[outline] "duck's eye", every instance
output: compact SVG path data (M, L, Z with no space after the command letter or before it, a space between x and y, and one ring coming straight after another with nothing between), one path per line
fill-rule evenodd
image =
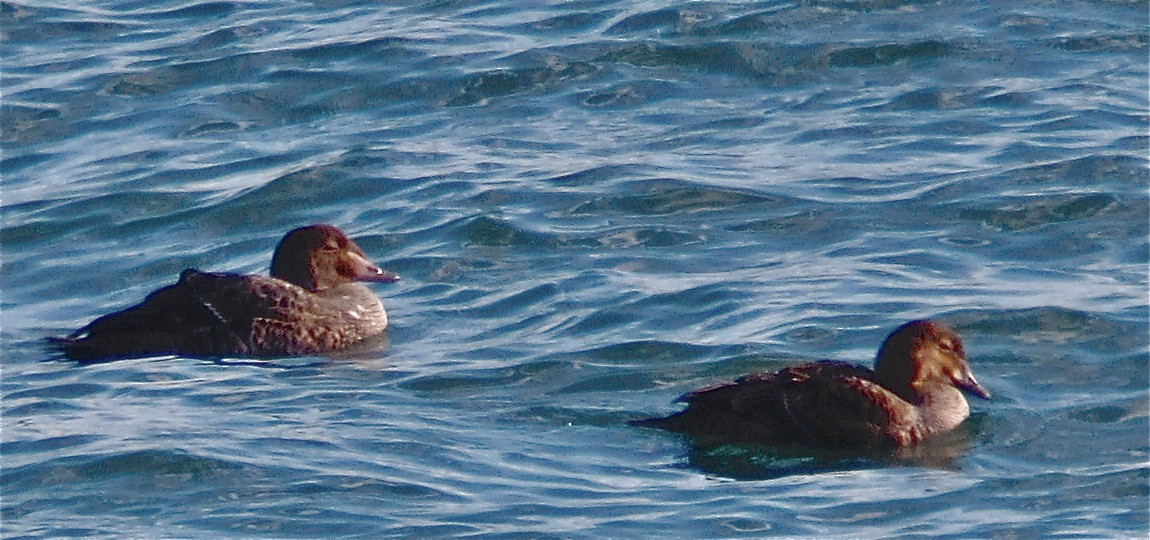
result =
M953 341L949 339L944 339L939 342L939 347L946 351L955 351L955 345Z

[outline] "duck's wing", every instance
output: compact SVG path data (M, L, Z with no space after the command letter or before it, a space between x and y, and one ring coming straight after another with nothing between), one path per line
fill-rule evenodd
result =
M217 320L244 342L243 354L250 356L283 356L317 354L345 348L386 327L386 317L378 300L370 290L358 283L349 283L316 293L274 277L200 273L182 279L193 291L198 302L209 309Z
M752 442L772 444L815 444L825 446L867 446L888 444L888 427L891 423L888 398L897 398L870 380L872 373L869 369L845 362L825 361L783 369L774 373L760 373L686 394L679 400L687 402L687 409L671 416L638 422L639 424L695 434L732 442ZM909 411L900 409L896 414L904 414Z
M207 273L189 269L183 272L178 283L152 292L140 304L98 318L68 337L53 340L71 359L91 361L170 354L182 354L199 356L245 355L254 354L251 337L253 322L259 319L280 320L294 307L305 301L306 291L294 286L282 287L283 282L272 278L222 273Z
M918 440L917 431L920 425L915 407L872 381L873 371L860 366L843 362L826 361L782 370L772 376L769 382L756 378L744 382L741 389L731 398L731 410L753 423L769 427L777 442L808 444L836 447L904 446Z
M330 329L341 328L340 313L329 305L322 296L280 279L264 276L208 273L186 271L180 280L197 304L211 313L211 325L216 325L233 339L225 341L231 349L213 354L236 354L248 356L277 356L310 354L333 349L343 345L338 332Z
M238 348L237 339L212 308L198 299L195 288L188 285L188 278L200 272L187 269L176 284L165 287L151 293L140 303L120 311L101 316L69 336L52 340L72 359L84 361L96 361L179 353L212 354L212 351L195 351L185 350L190 343L231 343Z

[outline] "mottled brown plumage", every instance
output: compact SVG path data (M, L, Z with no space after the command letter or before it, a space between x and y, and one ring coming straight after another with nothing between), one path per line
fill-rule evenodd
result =
M962 389L988 400L989 394L972 376L960 338L950 328L930 320L908 322L889 335L878 352L875 370L844 362L823 361L783 369L777 372L756 374L686 394L679 400L687 402L687 409L667 417L639 420L637 424L693 434L724 442L809 445L834 448L901 447L917 444L927 437L953 429L970 415Z
M185 270L177 283L149 294L141 304L98 318L69 337L52 339L72 359L87 361L172 354L213 357L226 356L262 357L319 354L338 351L385 331L389 321L380 300L361 281L390 282L399 278L380 269L368 261L362 250L334 225L315 225L291 230L275 249L270 277Z

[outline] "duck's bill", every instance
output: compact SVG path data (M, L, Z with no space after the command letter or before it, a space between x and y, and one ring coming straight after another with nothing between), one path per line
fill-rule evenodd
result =
M367 282L395 282L400 280L400 276L392 272L384 270L378 267L359 254L352 252L348 252L347 257L350 261L352 266L354 279Z
M983 399L991 400L991 394L976 380L972 374L967 373L964 380L958 381L958 386L962 389L967 391Z
M361 277L361 280L373 282L383 282L390 283L400 281L401 279L399 275L395 273L381 269L376 268L376 273L365 277Z

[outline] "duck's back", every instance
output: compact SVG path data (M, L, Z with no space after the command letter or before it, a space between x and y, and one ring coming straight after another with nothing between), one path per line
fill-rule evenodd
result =
M339 349L382 332L388 324L382 306L369 289L358 283L350 283L316 294L280 279L263 276L200 272L189 268L182 274L178 283L152 293L140 304L95 320L72 336L58 341L68 356L80 360L105 359L170 354L197 356L267 356L313 354Z
M668 417L645 420L638 424L709 437L725 441L773 444L798 444L837 447L904 445L919 438L915 408L872 381L873 372L865 367L838 361L823 361L784 369L778 372L749 375L732 382L689 393L680 399L688 404L685 410Z

